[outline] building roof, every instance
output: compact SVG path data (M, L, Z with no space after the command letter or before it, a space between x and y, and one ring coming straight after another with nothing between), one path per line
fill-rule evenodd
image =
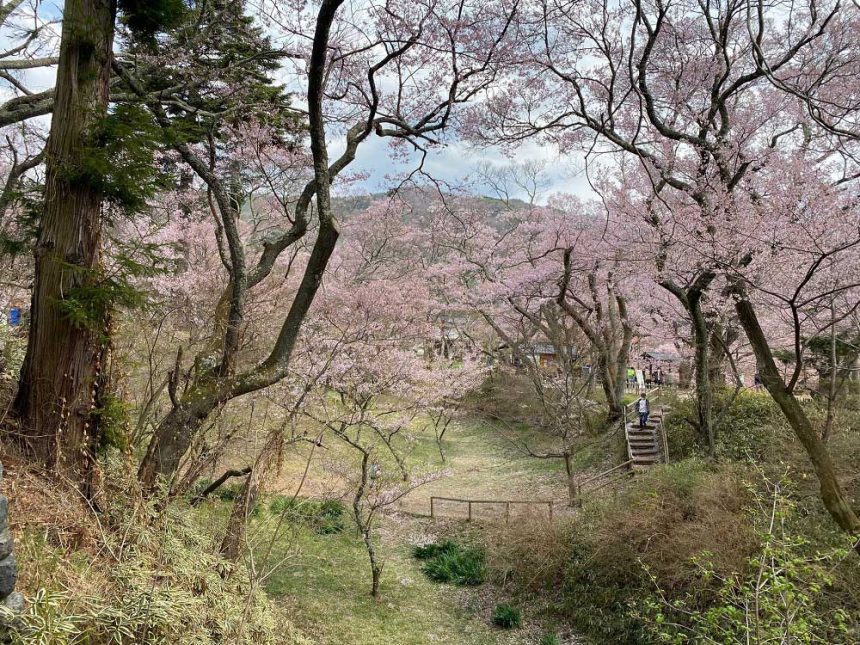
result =
M647 351L642 354L642 358L647 358L653 360L669 362L679 362L680 358L678 355L667 352L653 351Z

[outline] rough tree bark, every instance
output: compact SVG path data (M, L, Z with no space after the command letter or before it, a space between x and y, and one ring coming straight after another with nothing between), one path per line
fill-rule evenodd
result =
M819 437L799 402L786 384L777 366L767 339L762 329L753 306L746 295L743 284L735 283L735 309L755 354L763 384L783 413L790 426L808 454L819 482L822 501L833 519L842 530L854 536L860 535L860 518L851 507L842 490L826 445Z
M35 280L32 298L30 334L14 408L21 425L22 440L30 451L47 465L86 489L91 475L94 447L98 441L97 426L92 413L100 393L96 391L105 351L104 321L95 320L88 324L75 324L63 311L63 299L83 288L93 287L99 273L102 226L102 196L96 185L74 175L91 146L95 128L107 112L116 4L111 0L68 0L65 5L52 123L46 150L46 182L44 208L35 255Z
M318 14L310 65L308 92L309 127L315 179L306 189L302 201L306 209L315 193L320 226L303 277L272 351L267 359L247 373L236 376L231 374L232 363L226 354L217 370L205 376L204 381L183 395L157 427L139 470L139 478L145 490L152 490L159 480L170 480L175 476L181 460L207 416L227 400L261 389L279 381L285 375L301 326L321 283L325 269L337 242L339 232L331 211L330 184L333 173L329 166L322 102L330 27L343 0L324 0ZM354 157L360 135L351 131L348 137L348 149L337 162L347 165ZM253 275L248 277L247 285L251 286L257 282ZM185 153L186 160L190 162L193 156ZM233 272L239 269L238 263L233 266Z
M713 402L710 375L710 330L702 308L702 297L717 275L709 270L700 274L690 286L683 288L668 280L661 281L659 285L675 296L690 316L693 334L694 368L697 415L696 423L701 443L707 448L709 454L713 456L715 449L715 441L713 423Z

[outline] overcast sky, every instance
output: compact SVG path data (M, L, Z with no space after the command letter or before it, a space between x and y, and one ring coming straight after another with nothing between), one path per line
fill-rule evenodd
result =
M581 155L560 156L551 147L533 143L522 144L511 158L497 149L478 149L461 142L449 142L446 146L432 151L425 162L424 169L430 176L454 189L467 189L484 195L494 195L491 187L481 180L476 171L483 164L489 163L501 165L539 160L544 162L543 184L537 200L543 204L551 194L560 192L586 196L591 193L584 174ZM350 172L366 174L366 178L351 187L351 191L363 189L371 193L382 192L394 185L407 173L417 167L419 157L417 153L404 160L401 153L396 160L392 159L387 141L372 135L359 149L356 160L349 168ZM40 91L54 86L55 68L27 70L25 82L32 91ZM40 17L44 20L57 21L62 13L58 8L63 3L59 0L44 0L40 6ZM341 136L333 136L330 142L332 156L337 154L343 145ZM7 50L10 43L7 34L0 33L0 46ZM525 191L513 189L511 197L526 198ZM48 28L58 36L62 25L56 24ZM0 88L0 94L12 94L5 82ZM288 73L283 79L290 85Z
M496 148L476 148L461 142L455 142L431 152L424 164L424 170L435 179L457 189L465 188L482 194L494 196L492 188L484 182L476 171L485 163L501 165L539 160L545 163L542 191L537 200L543 204L552 193L568 193L584 196L590 193L580 156L559 156L551 148L534 143L527 143L520 146L513 157L508 157ZM368 177L359 184L370 192L381 192L392 186L399 178L417 167L420 158L417 153L411 155L409 160L393 159L389 152L389 141L374 136L359 148L355 162L350 167L350 172L366 173ZM332 156L343 146L339 138L333 138L331 145ZM515 189L513 197L526 198L526 192Z

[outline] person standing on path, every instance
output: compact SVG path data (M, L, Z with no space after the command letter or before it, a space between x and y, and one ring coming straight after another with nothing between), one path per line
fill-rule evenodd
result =
M636 409L639 415L639 428L644 430L647 423L650 412L650 405L645 392L641 392L640 398L636 403Z

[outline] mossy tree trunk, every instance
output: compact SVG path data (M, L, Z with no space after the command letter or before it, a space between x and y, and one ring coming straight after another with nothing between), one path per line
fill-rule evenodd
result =
M735 288L735 310L755 354L759 371L764 386L777 404L809 457L820 486L820 496L828 512L841 529L852 536L860 536L860 518L851 506L840 485L833 463L826 446L819 436L793 392L783 379L752 303L748 299L743 285L736 281Z
M106 347L105 312L90 312L91 320L72 319L64 305L70 297L95 287L99 272L102 229L102 195L98 187L81 172L97 126L107 113L116 3L112 0L67 0L65 7L52 122L46 150L46 181L44 206L35 253L35 279L31 307L31 323L28 345L14 408L20 422L22 441L35 457L85 489L89 486L94 447L98 440L93 410L97 400L100 375Z
M697 416L696 423L700 442L707 450L709 455L713 456L715 451L715 441L713 417L713 396L710 375L710 347L711 339L710 330L702 308L702 297L717 275L711 271L704 271L690 285L682 287L669 280L660 281L660 285L678 299L691 318L694 355L694 370Z

